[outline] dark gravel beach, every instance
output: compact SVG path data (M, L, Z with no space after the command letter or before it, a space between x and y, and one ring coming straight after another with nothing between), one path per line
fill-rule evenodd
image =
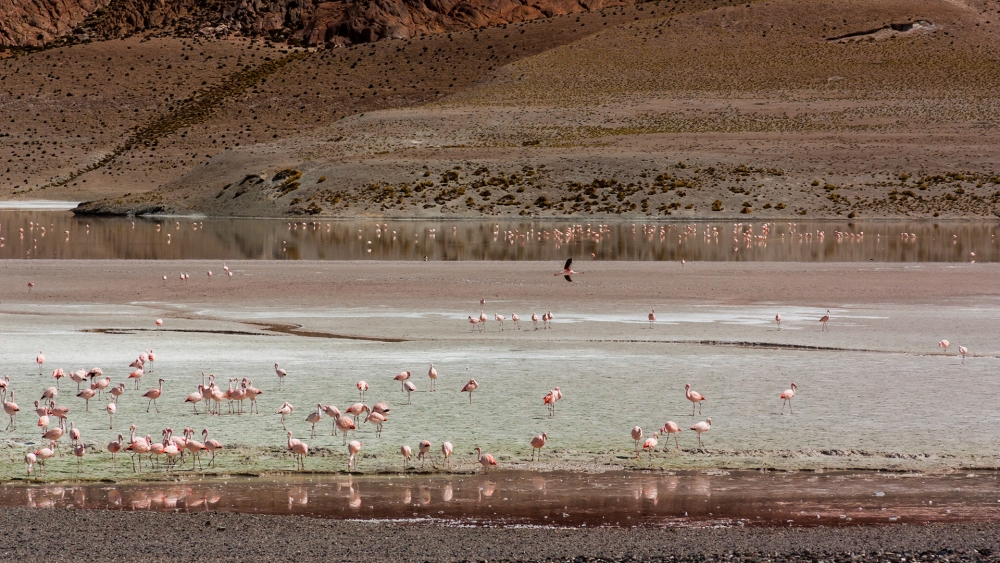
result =
M961 561L1000 561L1000 522L979 523L798 528L603 528L599 529L471 527L457 527L406 523L347 521L296 517L214 513L137 513L112 511L11 508L0 510L0 558L4 561L309 561L404 562L443 561Z

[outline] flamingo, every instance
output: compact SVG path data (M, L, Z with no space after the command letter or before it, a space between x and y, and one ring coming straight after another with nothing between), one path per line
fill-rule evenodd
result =
M46 414L40 415L38 421L37 426L43 429L43 431L47 431L50 420L49 416Z
M304 460L308 453L308 444L292 438L292 431L287 431L288 442L287 445L288 450L292 452L297 460L297 469L304 470Z
M57 388L59 385L59 381L60 379L65 377L66 375L65 371L61 368L58 368L53 371L52 376L56 380L57 384Z
M481 309L481 315L480 313L479 320L482 325L483 325L483 329L485 330L485 325L487 321L487 317L485 313Z
M350 417L345 414L336 419L336 427L340 430L344 437L344 445L348 444L347 443L347 432L356 430L356 424Z
M337 407L328 405L323 405L322 409L325 414L332 419L332 435L337 435L337 420L342 415Z
M547 408L550 416L554 416L554 411L555 395L554 391L549 391L543 398L543 403Z
M650 324L649 328L651 329L653 328L653 324L656 319L655 318L655 309L653 309L648 315L648 319Z
M143 368L139 367L133 370L128 376L127 378L134 379L135 381L135 385L134 389L137 390L139 389L139 382L143 375Z
M190 427L184 429L185 439L185 444L184 449L191 452L193 460L192 465L193 467L195 460L201 470L203 468L200 457L202 451L207 450L207 447L203 443L195 441L192 437L195 429Z
M964 366L965 359L968 353L968 349L967 348L963 346L959 346L959 352L962 358L962 363Z
M64 434L64 430L58 426L55 428L46 430L43 434L41 438L51 441L54 446L56 443Z
M535 460L535 455L537 451L538 460L540 460L540 455L541 449L545 444L547 440L547 434L543 432L541 435L537 435L531 440L532 452L532 460Z
M571 275L579 274L583 274L585 272L581 271L579 272L572 270L571 266L573 258L569 258L565 263L563 270L554 274L554 276L558 276L563 275L567 282L572 282Z
M821 317L820 321L822 324L822 330L825 331L827 330L827 323L830 319L830 312L831 311L827 310L827 314Z
M109 416L109 429L113 429L113 416L116 414L117 408L116 404L113 402L107 404L106 409Z
M364 422L366 423L370 422L374 424L376 428L376 437L380 437L381 432L383 423L387 421L387 417L381 413L373 411L369 413Z
M139 465L139 471L141 471L142 461L142 455L151 453L152 447L149 435L144 438L135 439L135 433L136 429L135 425L130 426L131 435L130 444L124 449L133 451L132 458L133 471L135 471L135 465L136 457L138 457Z
M29 293L30 293L32 288L34 287L35 283L34 281L29 281L28 283Z
M470 404L472 404L472 393L479 388L479 384L474 378L469 380L469 382L462 388L461 392L465 392L469 393Z
M155 321L155 324L157 328L161 327L163 324L163 320L159 318L158 317Z
M794 396L796 394L797 386L794 382L792 382L789 389L786 390L781 393L780 397L783 401L783 405L782 409L784 409L785 403L787 402L791 415L793 414L792 409L791 400Z
M148 359L150 366L150 373L152 373L154 360L155 358L153 350L149 350L148 355Z
M285 417L292 413L294 408L291 404L286 401L274 413L281 415L281 423L284 429L287 431L287 427L285 425Z
M655 431L652 437L646 439L643 444L643 450L647 452L650 460L651 461L653 450L654 452L658 443L658 439L659 433Z
M438 372L435 368L433 363L431 363L428 373L428 376L431 380L429 392L435 392L435 383L438 377Z
M533 330L538 330L537 325L539 319L537 313L532 312L531 318L533 325Z
M250 413L253 414L256 406L256 413L259 414L259 407L256 401L257 397L262 394L261 390L253 386L252 380L244 378L243 383L246 390L246 396L250 401Z
M450 466L450 459L449 459L453 452L453 446L451 442L444 441L441 446L442 455L446 463Z
M80 431L75 428L75 422L70 422L70 435L71 443L75 445L79 442L80 438Z
M86 412L89 412L89 400L94 397L98 393L92 388L87 388L80 391L77 395L77 397L85 399L86 405Z
M55 444L53 442L49 447L41 448L33 452L34 456L36 456L37 461L40 467L41 472L44 473L45 465L45 460L49 459L54 456L55 452L54 451Z
M56 416L59 420L59 425L65 429L65 423L67 418L70 411L69 407L61 406L56 406L54 402L50 402L49 410L49 414Z
M16 430L15 419L16 414L20 410L18 406L14 401L14 391L10 390L10 400L3 403L4 412L9 416L10 420L7 429Z
M698 440L699 446L704 450L701 438L701 434L702 434L710 430L712 419L708 417L705 421L699 422L689 428L696 432L698 436Z
M125 383L121 383L116 387L112 388L110 392L114 399L113 399L116 405L118 403L118 399L125 391Z
M514 324L517 330L521 330L519 323L519 316L515 313L511 313L511 320Z
M411 447L407 445L400 446L400 452L404 460L403 464L403 468L404 474L407 466L412 455L412 451Z
M494 313L495 319L499 324L500 326L498 332L504 330L503 324L506 318L503 316L496 313Z
M309 414L306 419L306 422L311 424L311 430L310 437L315 437L315 425L321 420L322 414L322 405L317 403L317 410Z
M947 340L941 340L937 345L943 349L945 354L947 354L947 350L951 343Z
M25 454L24 460L27 466L27 475L30 476L33 470L34 465L37 461L37 457L35 453L31 452Z
M348 466L348 471L351 471L352 465L353 465L354 470L357 470L357 455L361 450L363 445L360 441L354 440L348 444L349 459Z
M86 380L87 372L81 369L82 370L77 370L70 373L69 376L71 380L77 383L77 390L80 391L80 384Z
M401 382L401 392L402 391L406 391L405 384L402 383L410 379L411 375L411 371L403 371L394 376L394 380Z
M36 357L36 362L39 368L39 375L43 374L42 373L42 365L43 365L45 361L45 357L42 351L39 351L38 355Z
M544 316L544 320L547 324L547 328L551 329L551 322L553 318L551 311L547 311Z
M275 371L279 379L279 388L283 386L283 381L287 374L287 370L279 368L279 364L276 362L274 365Z
M667 421L664 425L660 430L661 434L667 433L669 438L669 434L673 434L675 439L675 445L676 449L679 449L679 445L678 440L676 435L682 431L680 427L675 422L671 421Z
M95 380L92 386L98 393L98 397L102 399L103 391L110 386L111 382L111 377L106 377L104 378Z
M157 413L159 413L158 407L156 405L156 400L161 396L164 379L160 378L158 388L150 390L143 394L143 397L150 399L147 405L147 414L149 411L150 404L155 408Z
M695 405L697 405L698 410L698 414L701 414L701 403L707 399L699 393L691 390L691 385L688 383L686 383L685 388L686 389L685 394L687 399L693 403L692 414L691 416L694 416Z
M777 325L779 331L781 330L780 326L781 320L781 316L780 314L776 314L775 317L775 321Z
M410 398L412 393L416 390L415 384L410 381L404 381L403 386L408 395L408 400L407 404L411 404Z
M489 453L483 453L481 447L476 446L475 451L477 452L478 462L483 466L486 473L488 474L491 466L496 466L498 465L493 455Z
M475 331L480 322L479 318L474 318L470 315L468 318L469 323L472 325L472 331Z
M429 453L432 445L430 441L426 440L422 440L418 445L418 457L422 462L422 469L426 457L430 457Z
M118 433L117 440L111 442L107 445L107 449L111 454L113 463L115 460L115 456L122 449L123 435Z
M200 413L197 410L197 403L204 399L204 392L205 388L203 384L199 384L196 392L192 393L188 395L184 402L186 403L190 402L193 406L195 415Z
M54 399L58 396L58 391L57 387L50 387L44 390L40 400L49 399Z
M365 392L370 388L367 382L363 380L359 380L356 384L361 400L363 400Z
M634 445L635 449L638 449L639 443L643 436L643 431L641 427L637 425L633 427L631 431L631 435L634 441Z
M208 439L209 432L207 428L202 431L204 447L211 453L210 467L214 467L216 451L225 448L222 444L216 440L212 439Z
M357 423L358 419L362 413L370 413L371 411L370 407L362 403L355 403L348 407L345 411L344 415L351 415L353 418L355 423Z

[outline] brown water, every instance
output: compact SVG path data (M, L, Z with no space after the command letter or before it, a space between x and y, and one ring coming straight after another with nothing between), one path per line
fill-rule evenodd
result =
M337 519L394 520L462 525L630 526L789 525L800 526L1000 520L1000 482L995 472L981 472L934 476L863 472L794 473L715 471L668 474L648 472L571 473L495 472L491 475L295 476L276 478L236 478L225 480L181 480L169 483L53 485L11 485L0 488L0 506L193 512L204 511L302 515Z
M611 260L696 261L766 261L991 262L1000 260L997 236L1000 226L996 221L879 221L859 222L817 221L764 223L760 221L737 223L727 221L686 223L514 221L291 221L278 219L74 217L69 211L0 209L0 258L111 259L422 260L563 260L569 256Z

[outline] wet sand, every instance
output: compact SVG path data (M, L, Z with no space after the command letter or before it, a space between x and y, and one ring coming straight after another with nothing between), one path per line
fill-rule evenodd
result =
M6 560L71 561L250 561L351 561L355 562L490 561L811 561L823 560L854 561L996 561L1000 545L1000 523L905 525L820 528L713 528L691 529L626 528L583 529L452 527L376 522L338 521L289 516L267 516L219 513L179 514L10 508L0 510L0 558Z

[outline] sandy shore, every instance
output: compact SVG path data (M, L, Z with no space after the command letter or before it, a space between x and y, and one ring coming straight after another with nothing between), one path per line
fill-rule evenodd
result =
M1000 545L1000 524L986 523L820 528L617 529L487 528L441 527L380 522L333 521L320 519L211 513L181 514L65 510L3 509L0 513L4 534L0 536L0 558L7 560L115 561L140 559L147 561L350 561L354 562L491 561L597 561L814 561L818 560L883 561L996 561Z

